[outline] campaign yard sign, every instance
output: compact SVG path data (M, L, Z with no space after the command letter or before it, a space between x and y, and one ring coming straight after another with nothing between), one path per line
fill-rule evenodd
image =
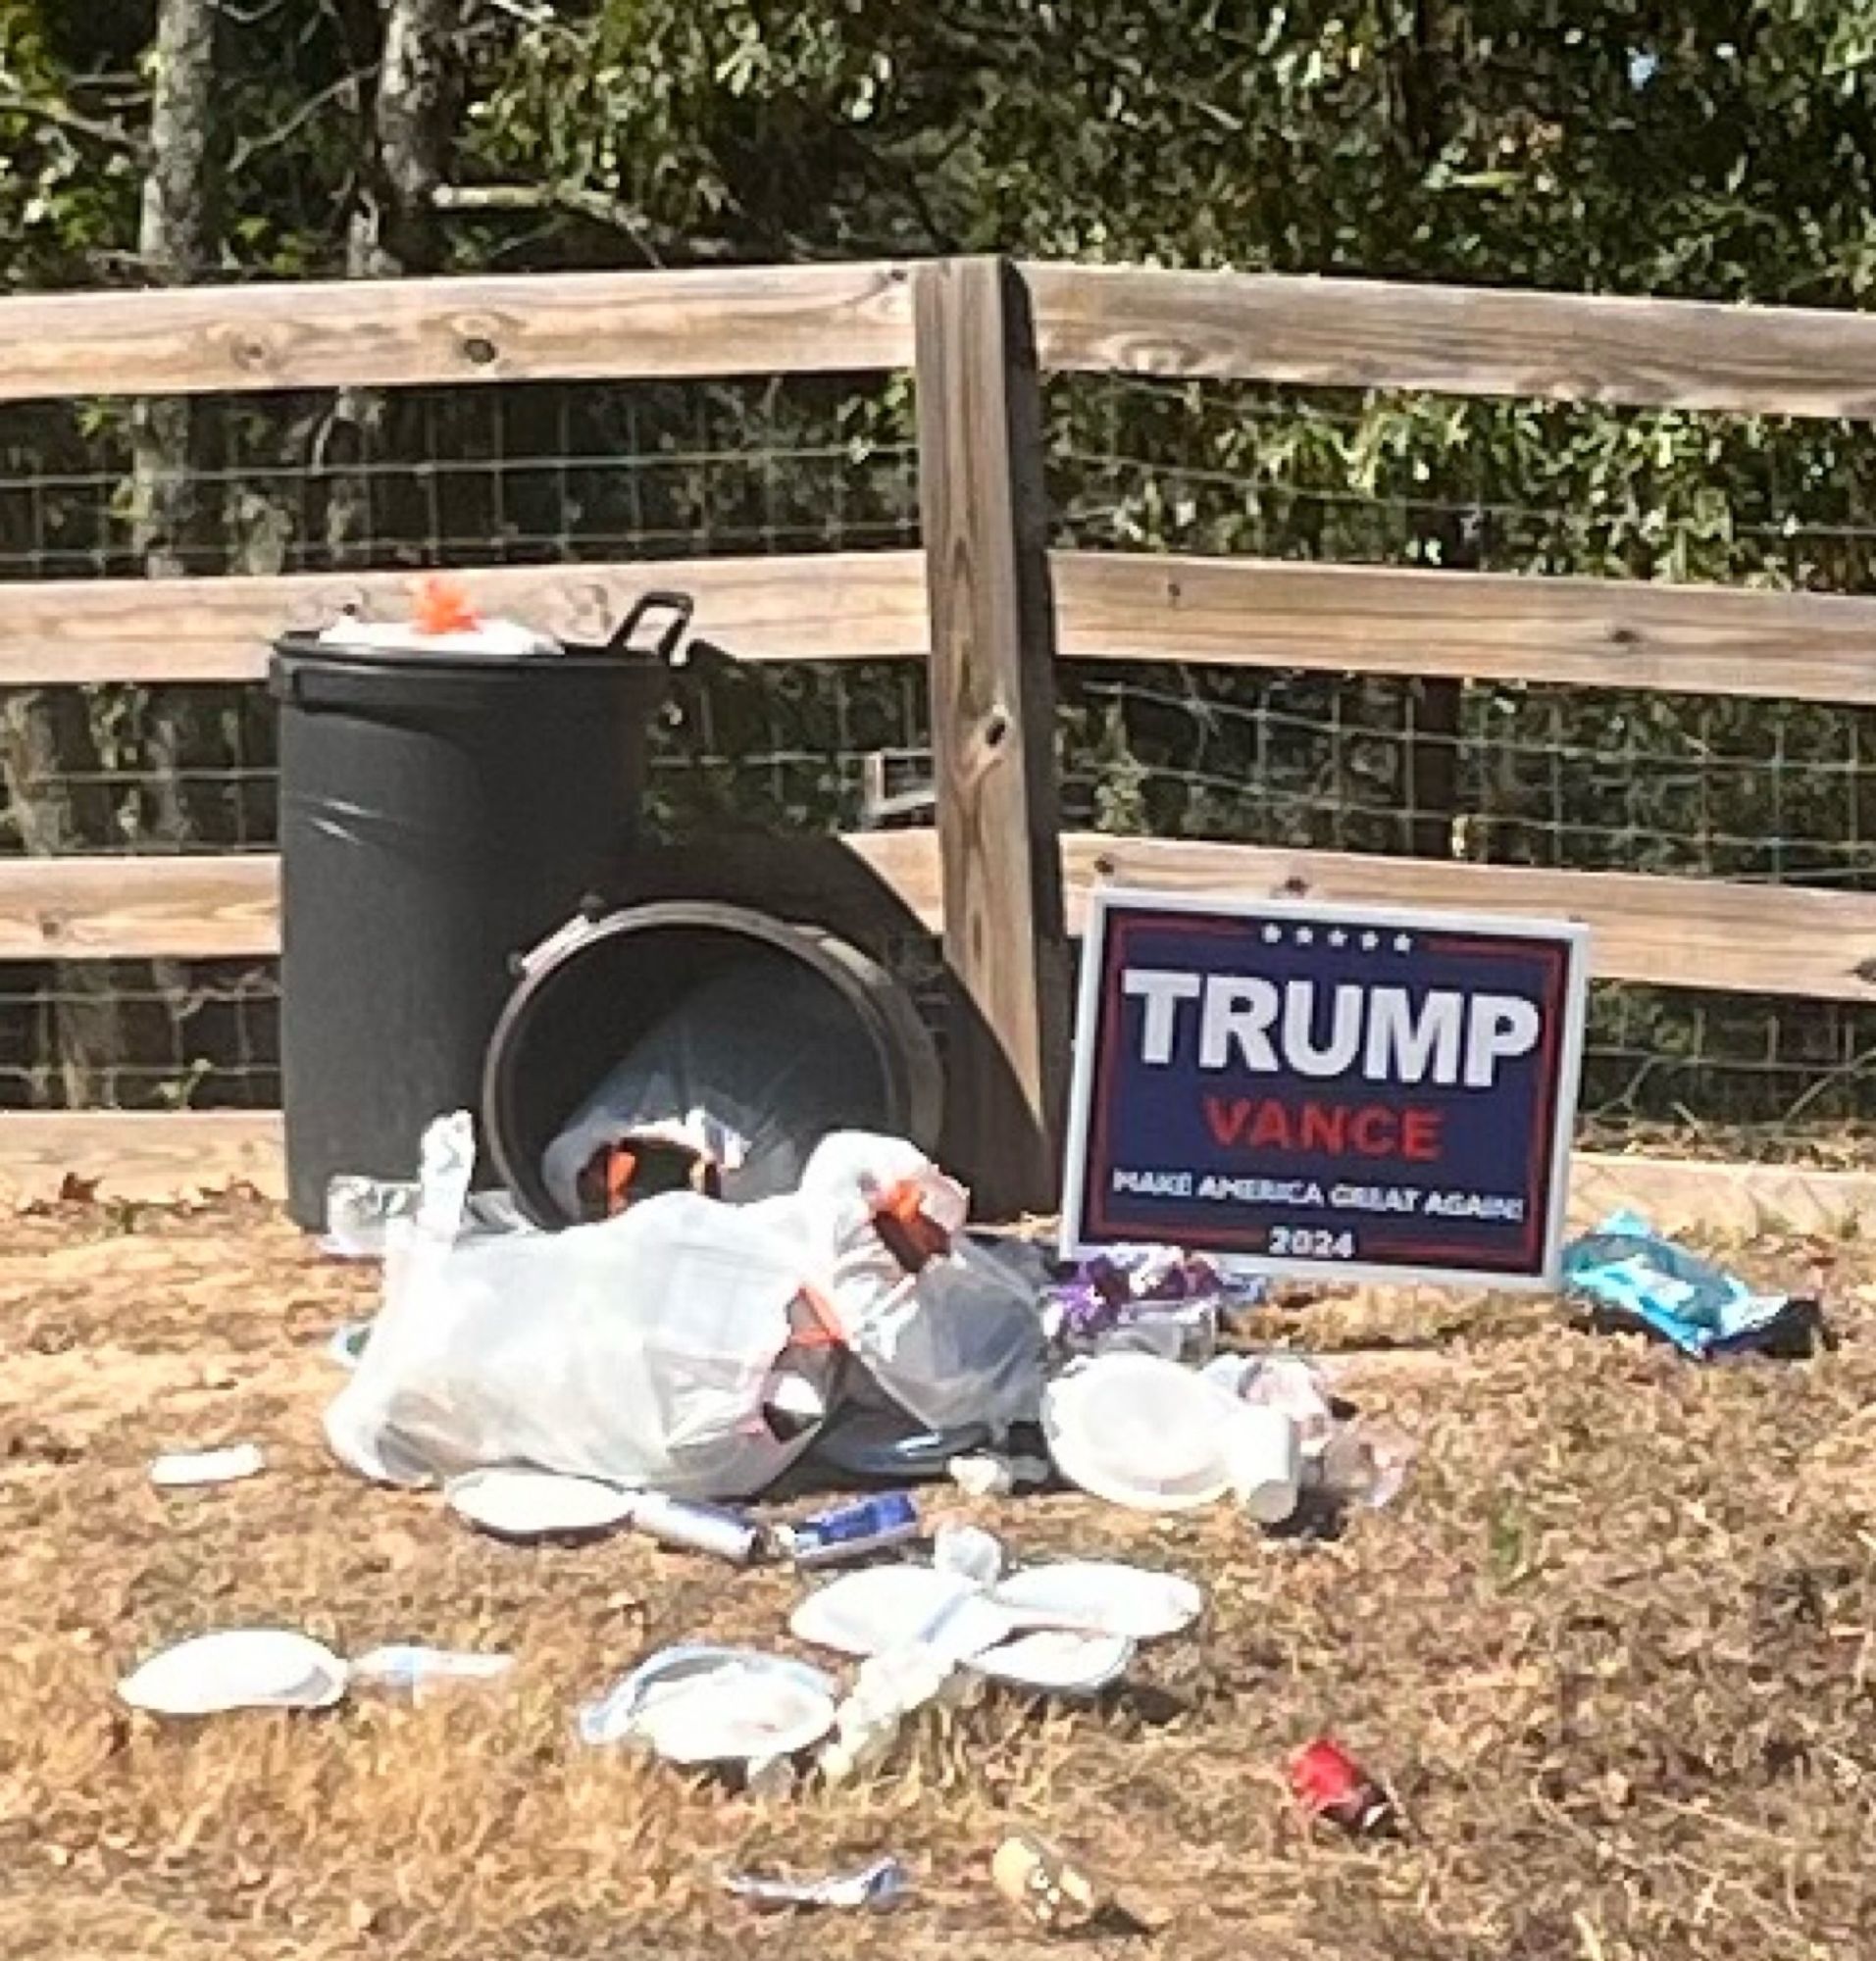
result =
M1490 1280L1505 1285L1555 1284L1583 1031L1587 933L1574 924L1321 905L1295 900L1226 902L1115 888L1093 894L1085 937L1064 1198L1063 1249L1074 1258L1125 1241L1168 1241L1270 1270L1393 1280Z

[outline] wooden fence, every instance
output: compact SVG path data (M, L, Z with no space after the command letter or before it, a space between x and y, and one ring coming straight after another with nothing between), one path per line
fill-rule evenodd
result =
M952 1150L1004 1205L1048 1203L1066 1059L1066 975L1079 899L1102 878L1216 894L1297 886L1325 896L1573 915L1591 924L1598 978L1851 1000L1876 999L1876 894L1059 833L1052 761L1055 661L1150 660L1876 703L1876 600L1651 583L1046 550L1038 370L1209 377L1839 418L1876 418L1876 316L1267 277L959 261L21 297L0 301L0 399L911 369L918 396L922 550L685 561L702 632L744 661L931 659L937 829L850 837L850 854L943 937L946 958L974 1010L953 1070ZM387 574L0 585L0 686L257 678L274 634L353 602L380 611L404 598L411 575ZM0 860L0 960L260 955L278 949L277 864L262 856ZM0 1115L0 1184L109 1161L144 1185L257 1172L277 1149L274 1126L242 1116ZM551 629L588 635L660 570L637 563L492 569L463 575L477 596Z

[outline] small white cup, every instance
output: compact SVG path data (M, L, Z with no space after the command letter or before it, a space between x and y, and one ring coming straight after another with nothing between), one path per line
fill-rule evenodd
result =
M1278 1525L1292 1517L1299 1501L1302 1474L1302 1442L1299 1425L1286 1410L1247 1403L1235 1417L1225 1438L1226 1465L1235 1496L1247 1515L1260 1525Z

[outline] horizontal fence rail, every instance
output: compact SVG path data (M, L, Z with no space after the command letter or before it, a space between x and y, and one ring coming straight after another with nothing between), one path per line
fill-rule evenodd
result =
M470 277L8 297L0 301L0 402L66 396L127 396L554 379L696 378L753 374L881 371L908 366L912 355L910 271L904 266L860 263L787 268Z
M1759 696L1876 706L1876 598L1645 582L1069 550L1053 553L1060 656L1070 660L1171 662ZM571 640L603 638L634 597L658 581L695 594L698 632L743 662L923 658L931 645L924 559L914 550L473 569L448 575L481 607L518 616ZM0 583L0 685L251 680L264 676L271 641L286 629L321 627L348 608L364 618L405 617L422 574L362 571L279 577Z
M1616 580L1118 553L1069 552L1055 558L1062 653L1071 658L1316 669L1347 673L1761 696L1843 704L1876 704L1876 598Z
M1108 881L1216 898L1254 893L1573 919L1590 925L1596 978L1672 986L1697 982L1714 990L1876 1002L1876 895L1664 876L1526 868L1159 838L1122 839L1098 833L1067 833L1061 840L1069 930L1077 932L1088 892ZM279 861L270 854L213 857L0 860L0 959L264 957L279 951ZM928 830L849 834L841 842L925 929L941 933L945 921L938 838Z
M446 575L480 608L520 617L568 640L604 640L636 596L657 583L679 586L696 597L696 631L743 661L854 660L922 656L929 642L922 559L917 552L882 551L467 570ZM323 627L348 608L363 618L404 618L425 573L362 572L253 578L0 583L0 686L104 682L245 681L263 677L272 640L287 629Z
M1876 316L1817 309L1764 309L1680 300L1612 297L1264 275L1038 265L1028 267L1043 364L1067 371L1278 382L1827 418L1876 418Z

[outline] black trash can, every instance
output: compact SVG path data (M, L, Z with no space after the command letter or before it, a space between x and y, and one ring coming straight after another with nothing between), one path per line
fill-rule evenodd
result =
M557 1182L548 1170L549 1154L565 1131L577 1142L584 1114L601 1130L628 1116L636 1124L684 1120L698 1111L722 1123L744 1148L724 1194L743 1202L791 1191L813 1147L832 1131L857 1129L903 1136L928 1151L935 1147L942 1109L942 1071L931 1034L902 983L857 948L819 929L719 902L650 903L575 919L531 953L491 1041L482 1101L483 1135L508 1187L533 1222L552 1231L586 1216L570 1189L579 1145Z
M614 882L636 830L648 731L691 610L688 599L661 592L641 598L610 644L525 656L376 650L290 634L277 644L269 680L279 709L283 967L281 1044L289 1213L303 1227L323 1226L328 1182L338 1172L398 1180L413 1176L421 1131L439 1112L478 1106L487 1042L513 982L509 962L568 915L584 894ZM655 649L639 644L665 615Z

